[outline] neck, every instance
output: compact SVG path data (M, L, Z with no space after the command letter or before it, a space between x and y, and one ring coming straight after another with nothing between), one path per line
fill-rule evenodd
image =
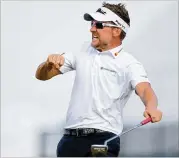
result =
M101 48L97 49L97 50L101 52L109 50L117 47L122 44L121 40L120 42L114 42L110 44L106 45Z

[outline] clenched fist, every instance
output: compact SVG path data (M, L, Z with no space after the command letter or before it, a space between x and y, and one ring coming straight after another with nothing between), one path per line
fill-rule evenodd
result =
M60 54L52 54L48 56L46 63L49 69L55 68L58 69L64 64L64 57L62 56L64 53Z
M152 119L153 124L155 122L159 122L161 120L162 116L162 112L156 108L146 108L144 112L144 117L148 118L149 117L153 118Z

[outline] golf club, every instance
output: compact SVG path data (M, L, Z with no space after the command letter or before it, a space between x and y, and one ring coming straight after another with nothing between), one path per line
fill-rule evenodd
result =
M103 156L107 155L107 152L108 148L107 143L118 137L119 137L135 129L148 123L152 121L151 117L148 118L140 122L140 124L138 124L131 128L125 131L120 134L108 139L104 142L104 145L92 145L91 148L92 156Z

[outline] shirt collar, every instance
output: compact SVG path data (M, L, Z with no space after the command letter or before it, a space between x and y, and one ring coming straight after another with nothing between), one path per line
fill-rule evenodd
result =
M99 53L103 53L102 54L104 53L106 54L110 54L115 58L116 58L120 55L119 54L123 48L122 44L114 48L103 52L100 52L97 50L98 55Z

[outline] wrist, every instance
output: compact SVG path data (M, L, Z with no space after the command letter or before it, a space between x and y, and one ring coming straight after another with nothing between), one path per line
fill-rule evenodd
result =
M145 109L157 109L158 105L147 105L146 104Z

